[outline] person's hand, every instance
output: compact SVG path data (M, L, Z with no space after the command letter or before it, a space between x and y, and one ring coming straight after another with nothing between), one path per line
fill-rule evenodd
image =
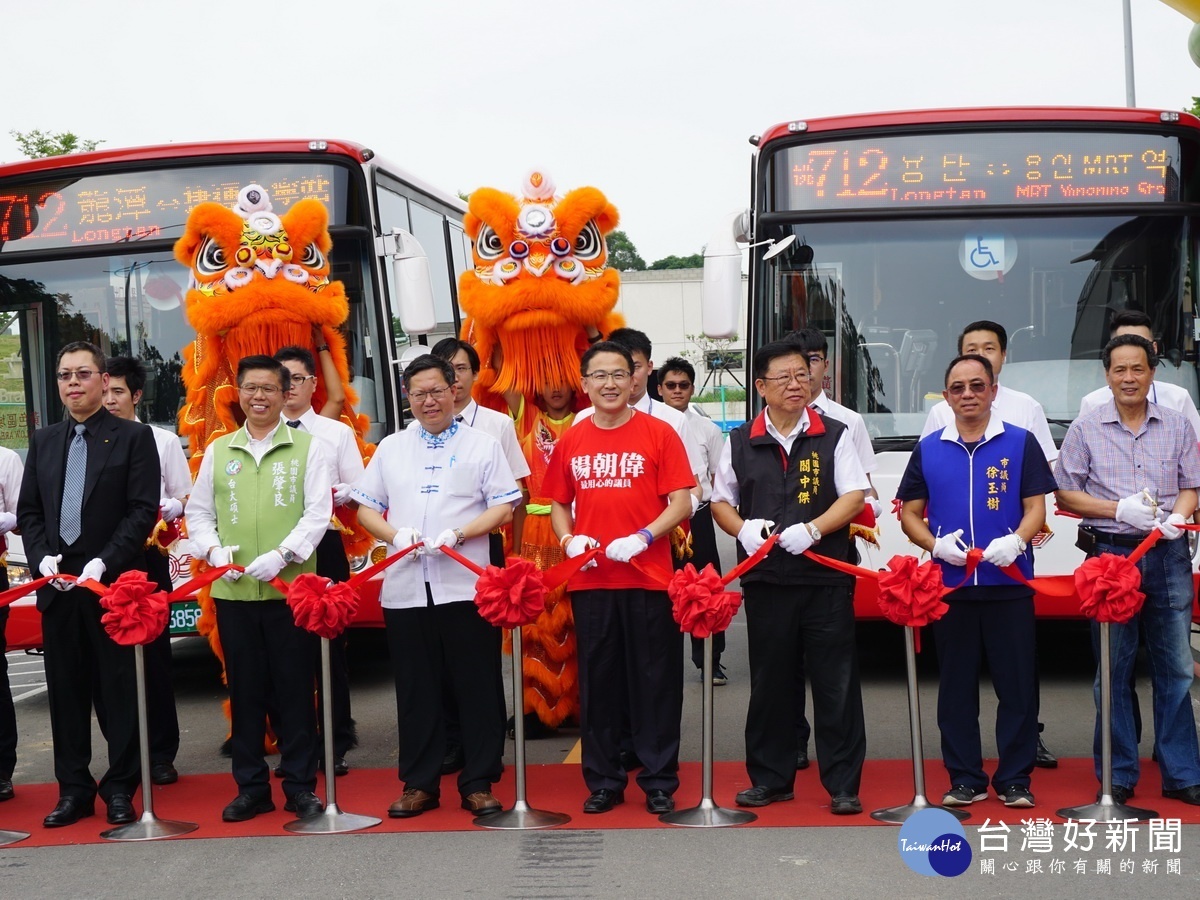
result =
M106 564L99 558L94 558L86 564L78 577L77 582L92 580L90 581L100 582L106 571Z
M160 511L163 521L168 523L180 517L183 513L184 507L182 502L175 498L171 497L165 497L160 500Z
M883 512L883 506L881 501L878 497L872 496L867 496L865 501L870 507L877 522L882 518Z
M454 529L445 529L431 540L426 539L425 544L426 549L430 552L440 551L444 547L455 547L458 542L458 537Z
M333 486L333 497L335 506L342 506L351 500L352 486L346 483L338 483Z
M800 555L813 545L813 538L808 528L802 522L788 527L781 532L778 543L785 551L793 555Z
M589 550L600 547L599 542L593 538L585 535L573 535L564 548L565 555L569 558L574 558L584 554ZM584 571L597 566L595 558L583 566L580 571Z
M748 555L752 555L760 549L767 539L766 534L775 526L773 521L761 519L750 519L745 521L737 536L740 543Z
M245 567L245 575L261 582L269 582L278 576L286 564L282 554L274 549L258 556Z
M1130 526L1143 533L1149 532L1157 523L1154 507L1150 504L1148 496L1143 492L1118 500L1115 517L1116 521Z
M39 572L44 577L53 577L59 575L58 565L62 559L62 554L54 556L44 556L39 565ZM74 587L74 583L55 579L49 583L54 588L61 591L67 591Z
M693 493L689 493L689 497L691 502L691 512L689 518L695 516L700 507L701 503L700 498Z
M401 560L401 565L406 561L410 562L425 551L421 535L418 529L406 526L398 528L390 543L392 550L396 552L402 551L415 544L418 545L417 549L410 553Z
M1022 542L1019 536L1015 534L1008 534L993 539L984 550L983 555L984 560L998 567L1003 568L1014 563L1022 553L1021 546Z
M1154 527L1160 531L1165 539L1170 540L1175 540L1182 536L1184 532L1180 526L1187 524L1187 521L1183 515L1178 513L1171 513L1165 521L1158 522Z
M627 563L634 557L645 551L649 545L642 534L634 534L613 540L606 548L605 554L608 559L618 562Z
M207 553L206 558L210 565L217 568L233 564L234 554L241 547L238 545L212 547ZM242 572L230 569L221 576L224 580L235 582L240 579Z
M14 513L0 511L0 535L5 534L16 528L17 524L17 519Z
M944 535L936 539L931 554L934 558L940 559L954 566L965 566L967 562L967 555L966 550L961 540L963 529L958 529L957 531Z

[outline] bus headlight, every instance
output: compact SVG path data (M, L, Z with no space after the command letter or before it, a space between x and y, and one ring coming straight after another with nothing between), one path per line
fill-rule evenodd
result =
M8 563L7 568L8 578L10 587L14 587L23 584L28 583L33 580L32 574L30 569L27 565L12 563Z

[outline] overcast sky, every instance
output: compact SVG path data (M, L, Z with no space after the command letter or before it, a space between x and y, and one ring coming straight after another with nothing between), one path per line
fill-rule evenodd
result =
M729 213L748 205L748 137L786 120L894 109L978 105L1123 105L1125 101L1121 0L911 0L692 0L618 0L524 4L495 0L364 0L264 2L209 0L193 3L0 0L9 71L0 105L0 161L21 158L9 130L68 130L114 147L176 141L280 137L340 137L360 142L448 193L488 185L515 192L526 170L542 166L563 190L591 183L605 192L622 213L622 226L647 260L697 252ZM1190 21L1158 0L1132 0L1138 106L1179 109L1200 93L1200 71L1186 54Z

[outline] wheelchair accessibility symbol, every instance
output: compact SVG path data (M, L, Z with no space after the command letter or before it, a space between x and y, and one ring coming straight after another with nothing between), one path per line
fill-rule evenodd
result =
M980 234L976 232L964 236L959 248L960 264L969 275L980 280L995 280L1000 278L1013 267L1016 257L1016 241L1003 233Z

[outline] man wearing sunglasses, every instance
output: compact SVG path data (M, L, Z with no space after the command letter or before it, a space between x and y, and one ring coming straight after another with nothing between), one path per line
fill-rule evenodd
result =
M186 511L194 555L217 567L236 563L244 572L230 570L211 587L226 665L232 720L232 771L239 793L222 811L223 821L239 822L276 809L271 797L270 771L262 754L269 706L279 739L285 810L304 818L321 814L324 807L315 793L318 752L315 714L312 699L315 636L296 625L283 594L269 583L277 577L290 584L299 574L315 572L315 549L325 535L332 511L332 488L321 442L307 432L285 426L280 416L291 381L288 369L269 356L249 356L238 361L238 397L246 422L235 433L218 438L206 448Z
M962 585L947 596L948 612L933 625L940 670L938 713L943 758L951 785L941 801L948 806L964 806L987 798L988 779L983 767L979 723L979 678L985 657L999 702L995 735L999 759L991 781L1004 805L1020 809L1034 806L1029 777L1035 763L1038 741L1033 590L1000 570L1015 564L1027 580L1033 576L1033 554L1029 545L1045 521L1044 494L1055 488L1054 478L1034 434L1003 420L992 411L997 388L990 360L979 354L967 354L954 359L946 371L943 395L955 418L953 423L921 440L914 450L896 495L902 501L901 524L906 537L937 560L946 586ZM971 575L966 574L967 552L974 547L983 551L983 560Z

